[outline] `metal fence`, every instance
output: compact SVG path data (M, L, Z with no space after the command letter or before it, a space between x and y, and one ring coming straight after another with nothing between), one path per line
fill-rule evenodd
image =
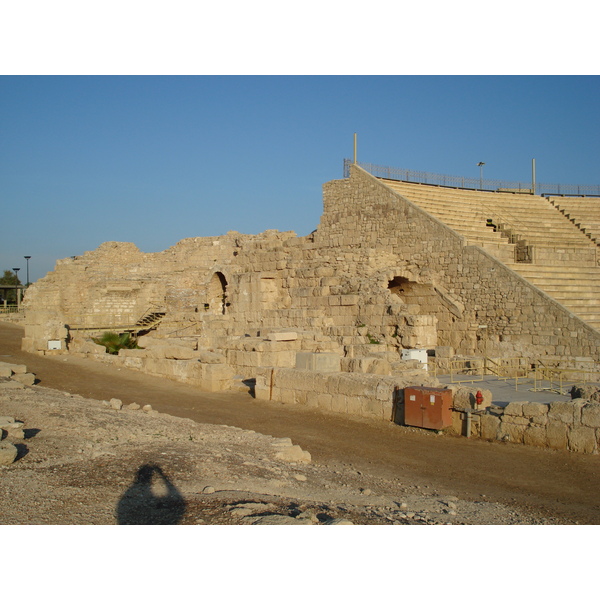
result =
M446 187L493 191L510 191L526 193L532 193L532 182L525 183L521 182L446 175L398 168L358 162L356 164L366 171L377 177L393 180L435 185ZM535 193L539 195L588 196L600 196L600 185L555 184L535 183ZM350 159L344 159L344 178L350 177L350 166L354 162Z

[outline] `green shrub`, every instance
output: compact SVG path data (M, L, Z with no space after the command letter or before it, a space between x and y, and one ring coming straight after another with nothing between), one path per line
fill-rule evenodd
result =
M106 332L99 338L91 338L95 343L104 346L109 354L118 354L120 349L133 349L138 348L137 341L131 337L130 333L124 333L120 334L113 332Z

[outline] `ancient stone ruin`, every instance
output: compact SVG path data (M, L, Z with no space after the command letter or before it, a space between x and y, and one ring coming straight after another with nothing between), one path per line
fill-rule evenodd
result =
M407 385L436 385L436 380L423 364L426 360L442 362L457 357L525 358L529 362L545 359L564 366L594 368L600 353L600 307L597 293L600 282L596 237L577 222L577 205L567 212L568 199L554 200L529 194L457 189L378 178L354 164L347 178L327 182L323 188L324 211L316 231L305 237L272 229L255 236L232 232L219 237L185 239L161 253L144 254L133 243L107 242L84 255L58 261L55 270L29 288L23 303L26 310L23 350L42 353L75 352L193 384L207 390L224 390L251 380L258 398L312 404L330 410L386 419L392 418L399 391ZM129 332L138 338L139 349L122 350L114 357L89 340L104 331Z

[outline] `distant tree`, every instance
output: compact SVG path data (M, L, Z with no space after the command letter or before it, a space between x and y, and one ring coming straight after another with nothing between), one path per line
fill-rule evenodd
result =
M14 286L21 285L21 282L18 277L13 271L9 270L4 270L4 273L2 277L0 277L0 285L9 286ZM9 301L14 303L16 299L15 290L5 290L2 292L0 292L0 297L2 297Z
M13 271L9 270L4 270L4 273L2 277L0 277L0 285L21 285L19 278Z

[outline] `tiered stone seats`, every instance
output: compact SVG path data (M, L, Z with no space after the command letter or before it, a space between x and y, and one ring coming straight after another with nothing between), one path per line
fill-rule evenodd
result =
M587 234L562 213L546 198L527 194L455 189L429 185L384 180L385 184L465 237L469 243L484 248L516 272L560 303L570 311L594 327L600 328L600 269L597 265L597 246ZM595 222L600 223L600 201L597 201L598 217L591 216L587 223L590 230ZM490 222L496 226L497 231L485 225ZM600 224L597 234L600 240Z
M593 241L600 246L600 198L590 197L552 197L548 201L554 206L582 231Z
M454 190L432 186L384 180L387 185L430 214L434 216L458 233L466 238L469 243L482 247L504 262L513 262L515 258L515 245L499 231L495 231L493 227L487 226L487 220L493 216L482 204L477 192L474 196L469 194L457 196Z

